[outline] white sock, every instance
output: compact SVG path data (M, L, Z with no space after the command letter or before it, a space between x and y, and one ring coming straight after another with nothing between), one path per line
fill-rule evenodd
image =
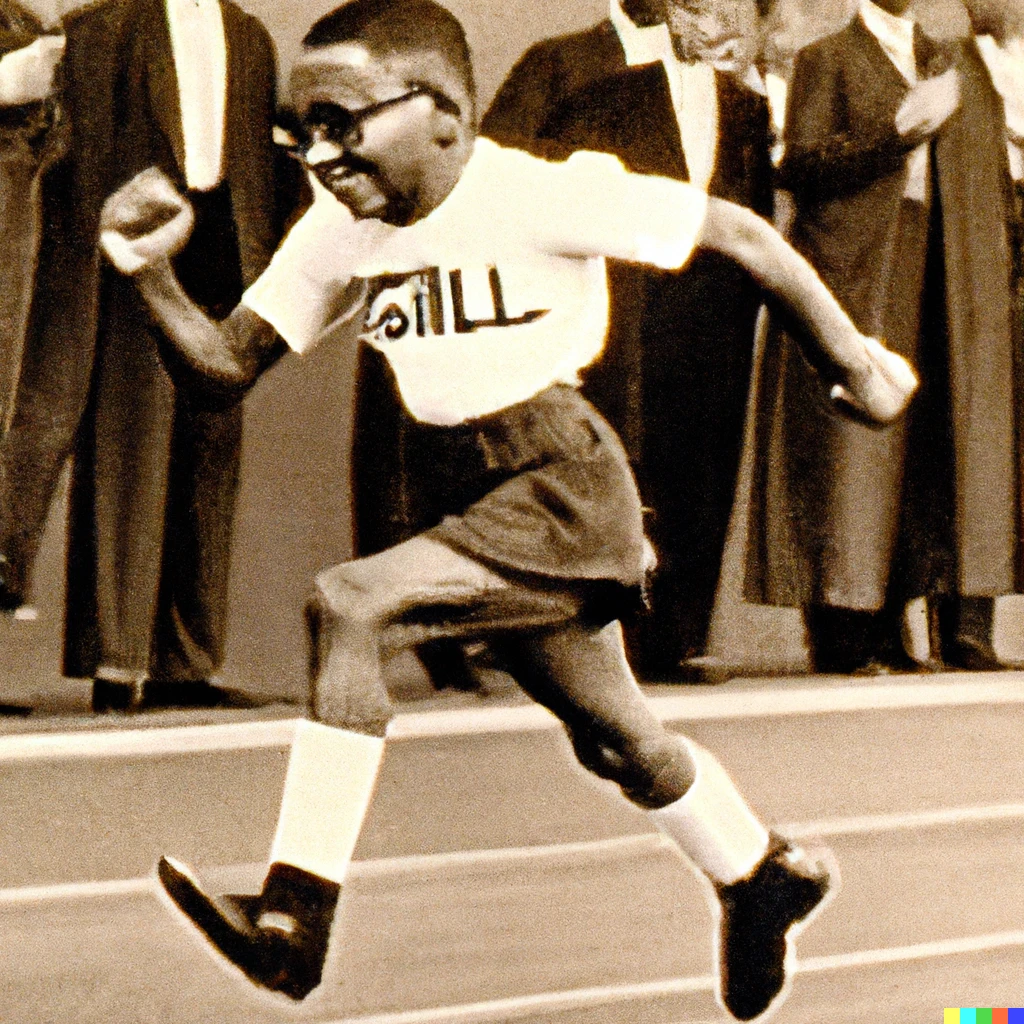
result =
M674 841L686 856L706 875L718 884L730 884L747 876L764 857L769 844L769 834L748 806L724 768L711 753L689 740L683 739L696 767L695 780L683 797L668 806L647 812L655 826Z
M269 861L289 864L339 884L343 883L373 792L384 749L384 739L304 720L298 724L288 766L277 828Z

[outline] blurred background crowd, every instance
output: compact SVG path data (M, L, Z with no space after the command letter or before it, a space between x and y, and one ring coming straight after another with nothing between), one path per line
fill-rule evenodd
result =
M604 359L589 372L583 389L623 435L638 478L658 559L649 612L629 625L631 657L645 680L712 683L743 669L743 652L714 641L714 616L740 476L745 476L739 584L748 603L790 609L813 671L864 674L1014 668L995 643L995 599L1020 592L1024 570L1021 211L1024 129L1024 4L1019 0L614 0L492 4L452 0L474 47L484 135L555 156L577 147L615 153L630 169L689 180L777 221L862 328L913 360L924 383L905 421L884 431L838 417L818 395L779 310L765 310L754 280L725 258L704 252L676 275L610 264L611 330ZM275 385L241 399L213 391L176 362L133 290L97 254L98 215L104 199L137 171L157 163L191 196L198 227L176 266L186 290L213 316L226 314L261 270L303 200L303 181L271 132L300 36L331 3L209 0L107 0L85 7L48 0L0 1L0 601L12 619L0 634L0 654L12 677L44 669L89 682L93 711L232 703L240 688L294 696L303 688L302 598L320 566L391 544L416 530L402 466L416 452L416 427L401 410L383 366L338 338L310 360L275 367ZM466 652L440 648L422 652L437 684L473 688L486 676ZM62 654L47 644L65 591ZM925 626L916 637L906 609L915 600Z

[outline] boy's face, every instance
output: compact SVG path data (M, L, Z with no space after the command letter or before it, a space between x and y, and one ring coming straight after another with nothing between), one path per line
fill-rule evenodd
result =
M291 79L293 104L302 128L301 150L305 163L323 185L358 218L375 218L403 226L426 214L445 197L459 177L473 133L448 97L418 84L412 57L381 58L357 42L307 49L294 66Z
M759 21L755 0L664 0L664 19L668 27L676 56L683 61L704 61L725 69L741 70L749 64L755 55L758 43Z

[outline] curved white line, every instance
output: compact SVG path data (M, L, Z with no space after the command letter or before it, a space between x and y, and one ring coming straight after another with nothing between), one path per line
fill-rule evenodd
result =
M729 690L650 696L650 704L663 722L766 717L989 704L1024 704L1022 673L998 673L966 677L951 675L942 681L779 688ZM296 719L266 719L218 724L124 729L85 729L58 733L40 732L0 735L0 762L88 757L156 756L209 751L287 747L292 741ZM541 731L560 728L559 720L544 708L530 703L521 705L399 713L388 728L389 742L448 736Z

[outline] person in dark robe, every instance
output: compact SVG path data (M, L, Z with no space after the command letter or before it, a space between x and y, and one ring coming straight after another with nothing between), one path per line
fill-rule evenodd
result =
M1024 0L968 0L967 5L979 49L995 88L1002 100L1006 127L1007 184L1009 191L1010 238L1013 269L1014 329L1019 332L1024 331Z
M275 62L272 42L261 23L227 0L108 0L68 15L61 101L71 128L67 154L47 173L43 186L44 229L37 283L12 423L0 447L0 538L7 603L22 599L61 469L73 454L64 673L93 679L94 710L129 709L146 697L151 704L211 704L225 695L212 681L224 655L228 567L243 414L237 396L217 393L174 361L133 287L101 260L97 244L100 210L107 196L144 167L158 165L192 196L198 223L189 248L176 258L180 276L191 296L214 317L228 312L267 263L277 241L274 168Z
M876 334L915 363L923 384L904 423L878 431L856 423L840 423L807 389L809 369L783 335L764 359L746 590L755 602L802 606L817 670L882 673L920 668L907 653L902 633L905 602L925 594L933 611L929 667L1000 668L992 638L994 599L1019 587L1021 519L1018 369L1011 334L1003 111L974 40L937 44L906 18L907 0L865 0L848 27L803 50L796 61L779 183L792 191L797 211L791 240L816 268L862 329Z
M48 31L37 15L11 0L1 0L0 5L0 247L0 437L9 423L20 366L40 238L40 181L42 173L61 151L64 139L63 124L54 92L54 75L65 45L62 34Z

